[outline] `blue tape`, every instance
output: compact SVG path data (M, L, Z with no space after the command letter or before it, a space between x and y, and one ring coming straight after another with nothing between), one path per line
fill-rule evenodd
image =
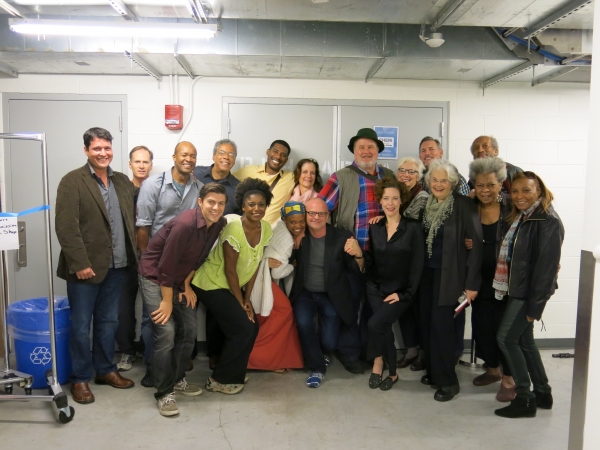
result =
M40 206L28 209L19 213L10 213L6 212L4 213L0 213L0 217L18 217L29 214L37 212L45 211L50 209L50 205L43 205L41 206Z

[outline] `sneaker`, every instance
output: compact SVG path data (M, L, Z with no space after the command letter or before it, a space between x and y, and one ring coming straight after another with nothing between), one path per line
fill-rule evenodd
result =
M321 384L323 382L324 374L316 372L312 372L310 376L306 379L306 386L312 388L318 388Z
M167 396L157 399L157 406L159 411L161 415L166 416L171 416L179 414L179 411L175 399L174 393L167 394Z
M186 396L197 396L202 393L202 389L195 385L188 383L184 377L183 379L174 385L174 391L182 394Z
M145 374L140 383L143 387L151 388L154 387L154 384L152 375L150 370L147 370Z
M133 363L134 361L135 363L135 355L131 355L123 353L120 361L117 365L118 372L119 371L128 371L132 369Z
M219 392L224 394L231 395L236 394L242 391L244 387L244 384L222 384L212 380L209 378L205 386L206 390L212 392Z
M323 355L323 359L324 357L326 367L330 365L331 364L331 360L329 356L327 355Z

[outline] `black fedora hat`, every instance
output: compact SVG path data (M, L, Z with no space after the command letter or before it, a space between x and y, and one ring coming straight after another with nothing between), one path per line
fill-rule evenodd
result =
M384 149L384 143L380 140L379 140L377 135L375 131L371 128L363 128L357 131L356 136L352 137L348 145L348 149L354 154L354 143L359 139L363 138L370 139L376 142L380 154Z

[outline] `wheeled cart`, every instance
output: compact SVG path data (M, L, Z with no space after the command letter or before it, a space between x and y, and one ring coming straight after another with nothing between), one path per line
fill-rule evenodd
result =
M2 283L2 289L0 289L0 319L3 323L3 341L5 350L4 367L0 367L0 383L4 388L5 394L0 396L0 401L26 401L35 400L52 402L55 406L58 414L58 422L67 423L73 419L75 413L74 408L68 405L68 398L62 390L58 381L56 357L57 353L56 348L53 271L52 264L51 231L51 220L49 208L44 208L44 212L46 239L46 251L48 270L48 308L51 361L51 369L46 372L46 377L48 384L48 395L32 395L32 387L33 379L31 375L19 372L10 368L10 351L7 322L8 296L9 298L8 284L7 251L2 251L0 260ZM26 140L39 141L41 145L42 164L43 196L44 205L50 205L49 192L48 167L47 151L45 133L0 133L0 140ZM24 389L24 395L12 394L15 385Z

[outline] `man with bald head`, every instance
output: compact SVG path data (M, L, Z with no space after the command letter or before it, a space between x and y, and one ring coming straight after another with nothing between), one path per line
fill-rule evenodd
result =
M146 250L150 239L170 220L185 210L194 209L198 207L197 201L202 183L193 176L193 172L196 165L197 150L191 142L183 141L176 145L173 156L174 166L169 170L151 176L142 183L139 194L137 205L136 236L139 249L142 255ZM150 368L153 352L151 327L148 313L144 310L142 326L142 334L146 348L144 360L148 368L146 375L142 380L141 384L146 387L153 387Z
M363 254L352 256L345 251L346 242L354 237L350 231L334 227L328 224L329 213L327 204L320 198L315 198L306 202L307 227L308 231L302 240L296 259L296 273L290 295L304 359L311 372L305 383L308 387L317 388L322 382L332 353L336 348L339 332L343 323L349 325L356 321L356 316L348 273L360 273L364 263ZM319 333L315 327L314 318L318 314Z
M499 152L499 147L497 139L495 137L482 135L474 140L471 146L471 152L474 159L489 157L497 157ZM519 172L524 172L521 168L506 162L507 178L503 183L502 188L506 193L510 193L511 182L514 175Z

